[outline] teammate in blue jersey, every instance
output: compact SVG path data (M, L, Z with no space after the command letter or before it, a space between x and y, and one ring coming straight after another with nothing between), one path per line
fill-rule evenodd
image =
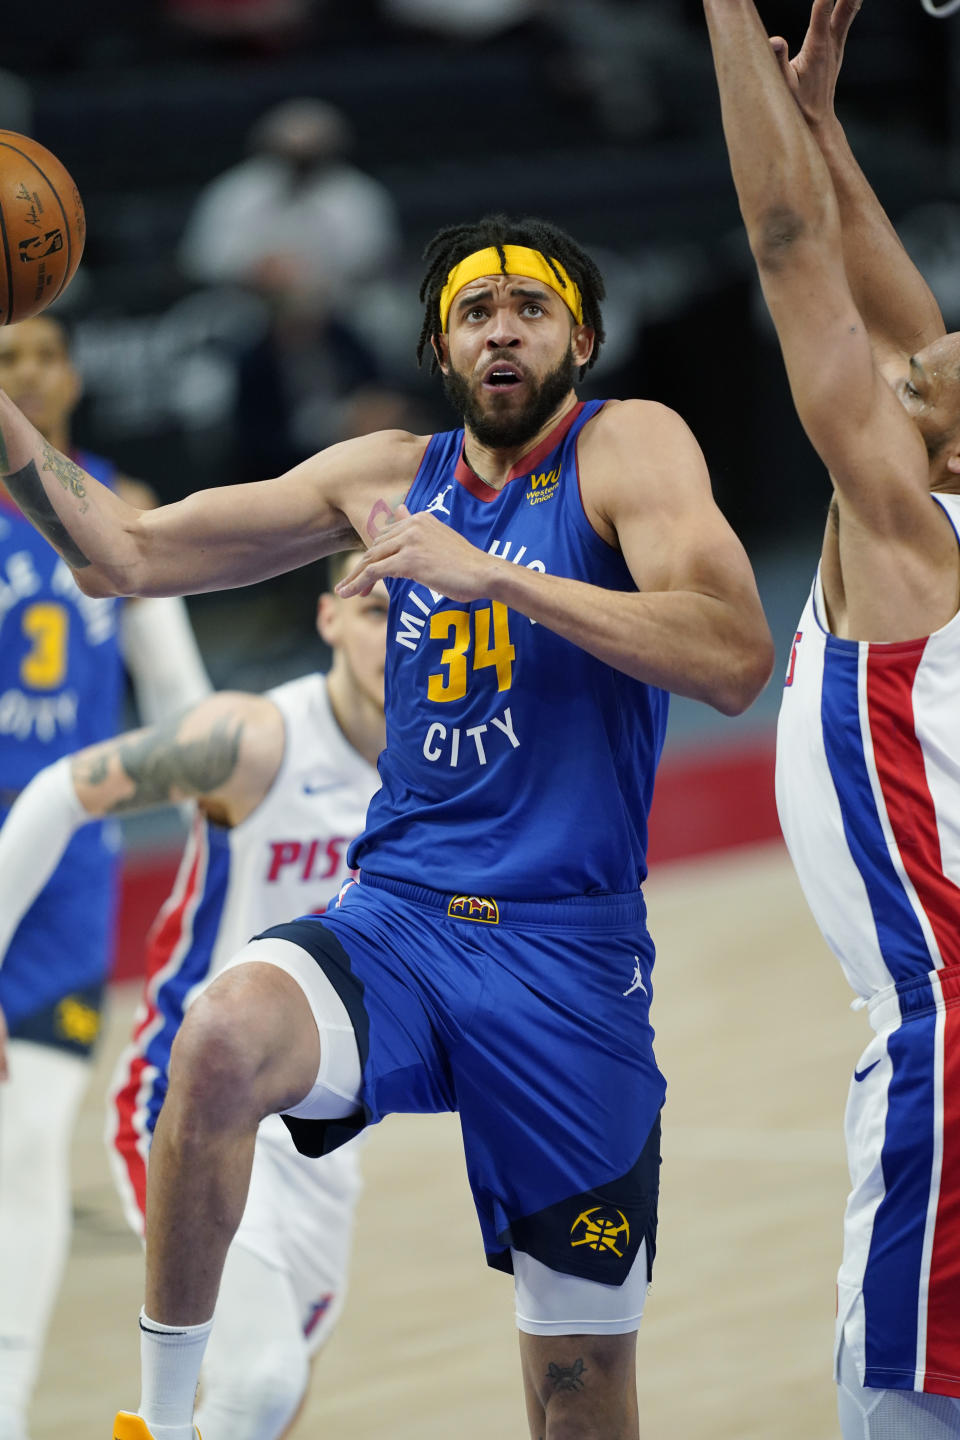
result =
M528 1424L534 1437L637 1436L635 1342L655 1247L662 1079L654 1058L649 1014L653 952L644 913L646 819L671 689L738 714L769 678L772 648L747 557L713 502L703 454L674 412L641 400L580 405L574 387L602 343L602 277L580 246L550 224L495 216L439 232L428 248L420 354L430 347L464 428L434 438L390 431L335 445L273 481L207 492L145 514L126 506L75 465L48 469L30 425L0 396L1 463L18 504L63 551L88 594L172 593L244 584L301 564L360 535L369 548L338 591L365 595L381 577L390 591L382 789L351 856L361 872L324 916L299 918L252 941L191 1008L173 1049L170 1090L154 1136L147 1199L147 1299L141 1318L142 1388L139 1415L118 1414L115 1436L191 1440L194 1391L225 1251L243 1208L256 1125L265 1114L281 1111L305 1153L328 1151L388 1111L460 1111L469 1174L489 1264L514 1273Z
M103 990L111 954L118 857L115 831L99 825L75 837L56 871L18 928L0 974L0 1440L25 1440L27 1410L69 1239L70 1205L68 1155L73 1122L89 1071L88 1059L98 1033ZM0 825L18 793L41 768L79 747L113 736L120 723L125 659L145 718L156 718L203 695L209 687L180 601L91 599L80 591L67 564L25 519L0 485ZM118 476L109 460L70 449L69 424L80 386L61 323L46 315L0 330L0 381L36 425L50 456L65 451L109 489L140 505L153 503L146 487ZM2 1041L9 1030L9 1061Z
M945 1440L960 1434L960 608L960 333L948 334L935 299L903 248L854 157L834 111L834 91L847 37L861 0L814 0L805 42L792 61L783 38L768 39L752 0L704 0L716 65L731 169L765 298L778 334L798 415L828 471L833 490L817 573L795 637L778 723L777 802L784 834L810 907L869 1018L873 1034L851 1077L845 1126L851 1186L844 1220L835 1345L839 1416L844 1440Z

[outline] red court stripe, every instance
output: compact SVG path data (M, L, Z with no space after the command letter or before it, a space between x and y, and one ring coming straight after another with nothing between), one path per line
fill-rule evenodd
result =
M775 741L773 735L764 735L745 744L702 750L692 754L664 758L657 776L650 818L648 855L651 866L782 838L774 799Z
M921 744L916 736L912 689L924 648L920 646L893 654L871 647L867 659L867 704L871 738L879 782L901 861L933 930L944 965L960 964L960 926L956 925L960 907L960 889L944 873L934 802L928 786Z

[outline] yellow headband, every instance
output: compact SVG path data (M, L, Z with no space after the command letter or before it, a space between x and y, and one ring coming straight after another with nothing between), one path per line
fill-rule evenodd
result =
M500 273L528 276L544 283L556 292L568 307L578 323L583 324L583 310L580 290L560 263L554 260L549 263L540 252L528 247L507 244L502 247L507 262L503 268L497 249L493 246L477 251L466 257L451 269L440 296L439 309L442 332L446 332L449 313L454 297L464 286L485 275ZM556 274L550 265L556 266Z

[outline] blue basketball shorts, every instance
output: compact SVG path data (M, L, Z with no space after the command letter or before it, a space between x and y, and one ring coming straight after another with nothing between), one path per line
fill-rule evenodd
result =
M659 1117L666 1086L655 1061L649 1012L654 953L640 893L533 903L449 895L364 874L324 913L274 927L261 935L291 941L312 956L340 997L354 1027L362 1067L361 1110L343 1121L284 1117L301 1152L322 1155L388 1113L459 1111L468 1174L490 1266L511 1271L511 1248L526 1252L553 1270L608 1285L622 1285L644 1240L649 1274L655 1249L659 1176Z

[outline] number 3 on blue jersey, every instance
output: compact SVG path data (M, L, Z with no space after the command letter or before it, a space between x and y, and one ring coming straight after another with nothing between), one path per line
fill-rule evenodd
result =
M38 602L28 606L23 613L22 628L25 638L32 642L32 647L21 662L20 671L23 684L33 689L48 690L57 688L63 683L67 668L69 629L69 613L64 605L54 602Z

